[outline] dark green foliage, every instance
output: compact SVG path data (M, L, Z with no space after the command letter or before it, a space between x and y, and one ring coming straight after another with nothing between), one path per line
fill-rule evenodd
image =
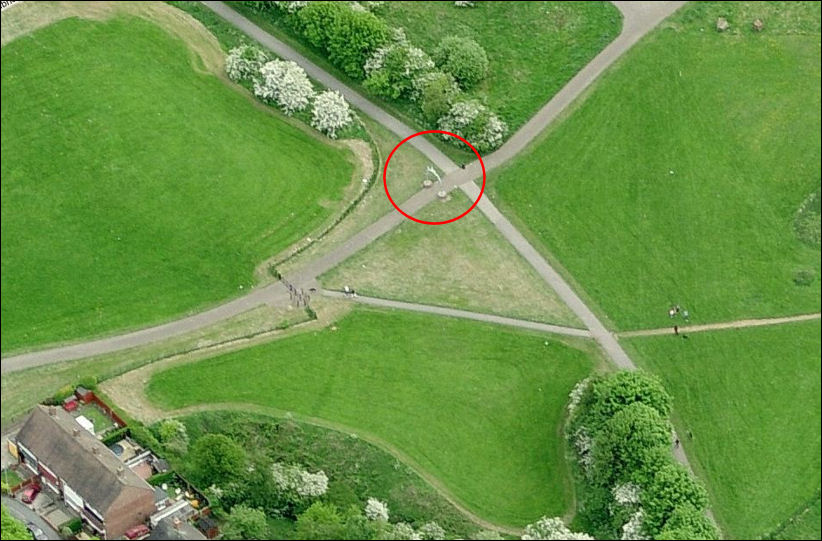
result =
M645 372L635 371L621 371L607 378L600 379L592 383L590 398L591 402L589 420L593 429L601 422L605 422L626 406L638 402L654 408L661 416L666 417L671 413L672 400L657 376Z
M302 514L297 518L296 535L297 539L308 540L327 540L345 539L344 535L345 529L342 516L341 516L335 505L322 502L315 502Z
M129 430L130 436L139 444L143 447L153 450L156 452L162 447L156 437L148 428L141 424L134 423L130 425Z
M253 508L241 504L233 507L224 524L223 531L225 539L249 539L258 540L267 539L268 529L265 513L262 510Z
M486 77L488 72L489 62L485 50L473 39L454 36L450 36L443 39L433 53L433 58L437 66L446 72L451 73L463 89L470 89Z
M419 73L407 68L413 64L410 59L410 55L414 54L409 43L393 44L385 54L381 68L372 72L364 82L366 88L377 95L394 100L409 99L413 93L415 77L419 76Z
M707 493L703 486L697 481L685 467L670 462L658 468L650 482L644 485L644 492L642 498L642 504L645 511L644 527L649 534L654 535L660 532L678 508L689 506L699 512L704 512L708 502ZM684 528L685 520L688 516L687 509L683 509L672 526L676 529Z
M658 465L662 463L670 455L671 433L672 428L669 422L660 415L658 411L642 403L633 403L620 410L606 422L595 435L594 455L597 481L609 486L628 481L638 482L645 481L645 477Z
M167 472L159 473L151 476L147 480L148 483L153 486L159 486L164 483L168 483L175 479L176 475L172 470Z
M108 432L106 435L101 441L104 445L109 446L119 441L128 435L129 429L128 427L122 427Z
M690 504L685 504L676 508L671 514L662 531L653 538L658 539L668 539L672 540L689 539L701 539L710 540L719 539L719 533L716 527L705 514L704 510L700 510Z
M381 20L369 12L354 11L343 2L310 2L307 7L286 18L287 24L297 31L313 46L327 53L329 60L351 77L358 79L364 79L363 66L370 55L388 40L389 32L388 26Z
M244 472L247 458L244 449L238 444L223 434L208 434L199 438L193 445L188 457L191 479L200 486L206 487L214 484L221 486L228 482L239 478Z
M82 520L76 517L63 524L62 528L66 528L73 534L78 533L82 528Z
M420 89L420 96L419 101L422 113L426 122L434 126L437 120L448 112L454 99L459 91L451 74L442 72L435 72L430 74Z

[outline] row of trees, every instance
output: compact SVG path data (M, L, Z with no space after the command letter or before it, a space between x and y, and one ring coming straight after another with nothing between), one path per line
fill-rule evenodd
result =
M489 151L500 146L508 127L497 115L477 100L466 97L463 92L477 86L488 74L489 62L486 52L478 43L469 38L450 36L443 39L430 55L410 42L402 29L389 27L385 22L358 3L340 2L254 2L246 2L257 10L279 18L308 43L323 52L331 62L353 78L359 80L373 93L389 100L402 101L414 104L423 122L429 126L455 133L467 139L480 151ZM454 138L443 136L444 140L460 145Z
M672 405L671 397L656 377L640 372L620 372L584 380L572 391L568 408L570 415L568 438L576 452L588 489L582 507L586 522L592 525L597 536L626 539L718 539L718 530L706 515L708 499L704 488L685 467L674 461L671 451L673 443L673 427L668 419Z
M270 60L264 51L246 44L233 48L226 57L226 73L231 80L243 84L250 85L255 95L264 102L275 105L289 116L312 107L310 123L314 128L335 139L339 133L353 122L353 115L347 102L338 92L330 90L317 93L303 68L294 62L276 59Z

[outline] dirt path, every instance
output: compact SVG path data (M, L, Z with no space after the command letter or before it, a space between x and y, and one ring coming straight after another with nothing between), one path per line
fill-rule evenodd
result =
M709 331L728 329L734 329L782 324L812 320L822 318L822 314L818 313L800 315L774 318L756 319L749 319L700 325L689 325L679 326L678 329L681 334ZM625 338L647 336L667 335L674 334L673 325L669 326L671 327L621 332L617 334L619 338Z

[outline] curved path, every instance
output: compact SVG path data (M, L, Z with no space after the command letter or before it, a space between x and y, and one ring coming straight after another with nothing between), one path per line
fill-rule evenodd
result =
M500 148L486 158L487 170L498 166L515 155L546 128L549 123L589 86L591 82L664 18L680 7L685 2L614 2L623 14L623 29L619 36L592 60L527 123ZM1 370L5 373L41 365L93 356L147 344L211 325L265 303L269 304L287 300L285 292L276 285L255 290L245 296L196 315L155 327L111 337L3 358ZM487 197L482 197L479 208L583 321L610 358L621 368L634 369L633 365L614 337L565 281L510 222L497 210ZM328 87L338 90L354 105L403 139L415 131L362 96L308 60L296 51L221 2L202 2L209 8L282 57L300 63L310 75ZM313 285L317 276L332 268L404 221L400 213L392 212L353 236L334 251L310 263L296 274L288 276L289 281L300 286ZM461 169L431 143L421 138L415 138L410 142L446 174L444 181L448 189L459 187L468 194L478 195L478 187L471 181L481 173L477 161ZM403 210L412 214L435 199L434 190L423 190L402 204Z

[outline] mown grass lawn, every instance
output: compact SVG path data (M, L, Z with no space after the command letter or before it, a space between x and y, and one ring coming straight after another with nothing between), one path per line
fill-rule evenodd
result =
M631 339L627 344L638 353L634 357L640 365L660 375L674 398L675 414L680 434L691 459L709 489L713 512L729 538L754 538L771 532L810 501L820 487L820 415L820 328L818 320L794 324L690 334L687 340L671 336ZM815 533L819 537L819 524L817 520Z
M693 3L636 46L604 77L573 113L508 167L491 178L491 192L530 230L545 251L550 251L619 329L668 325L666 310L673 303L688 308L694 323L819 311L820 307L820 251L800 241L793 228L798 207L820 186L820 86L819 3L792 3L784 8L769 4ZM738 33L717 33L714 28L717 13L724 13L744 29ZM759 8L767 28L759 34L751 32L749 19Z
M343 190L353 177L353 156L268 112L219 78L205 72L186 45L148 21L131 17L117 17L102 23L70 18L17 39L2 48L2 350L6 352L34 345L79 338L160 321L243 292L251 286L254 266L312 231L341 206Z
M540 335L471 322L404 313L358 309L331 328L168 369L151 377L146 394L160 407L174 409L196 404L227 402L250 403L328 420L367 433L394 445L440 481L470 509L488 520L518 527L543 515L563 515L572 501L560 425L569 390L593 369L594 362L586 353Z
M360 294L450 307L565 325L581 327L581 323L555 293L501 235L479 210L475 209L463 218L449 224L434 226L408 221L320 278L323 286L341 290L345 286L353 287ZM459 215L473 203L460 190L454 190L448 202L437 200L425 207L420 213L420 218L431 221L442 221Z

